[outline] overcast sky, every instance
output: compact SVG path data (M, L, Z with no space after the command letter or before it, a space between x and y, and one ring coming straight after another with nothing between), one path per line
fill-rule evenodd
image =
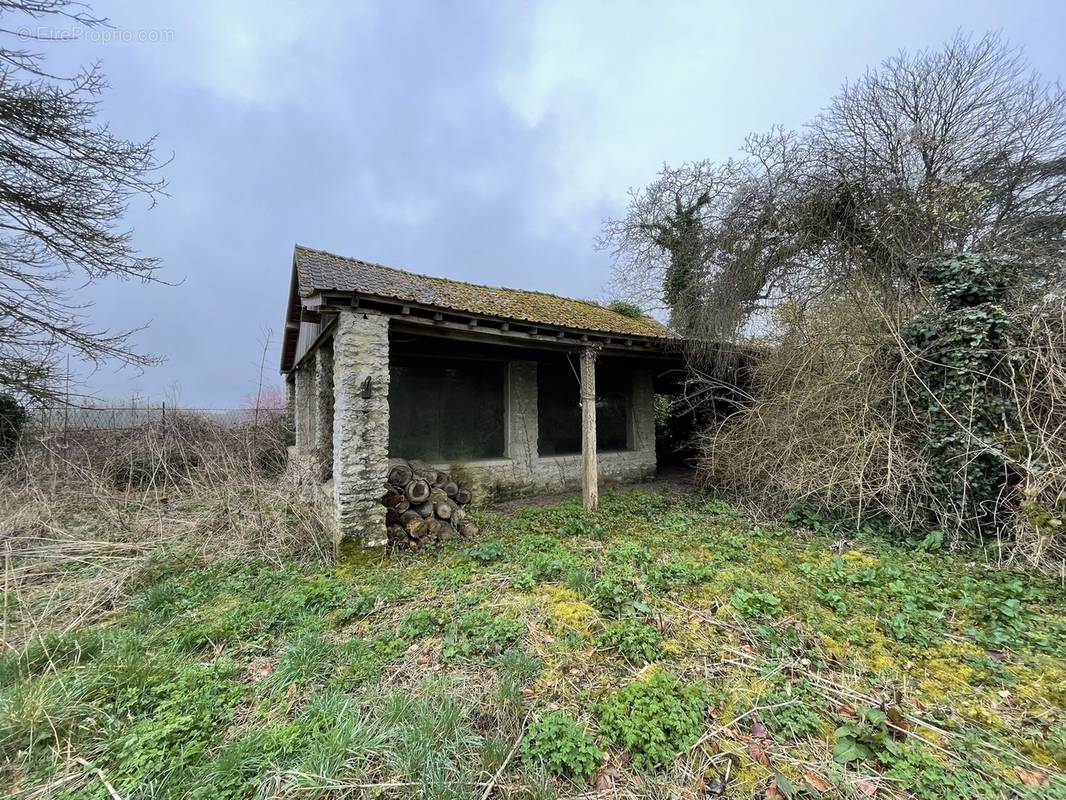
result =
M137 342L167 361L143 374L105 370L90 377L89 388L105 398L174 396L195 407L235 407L253 390L264 336L274 330L267 375L277 383L277 355L294 242L434 275L596 299L609 296L610 258L592 248L603 218L622 212L628 188L648 182L662 163L734 156L745 134L779 124L798 126L815 114L841 83L898 50L937 46L958 30L1002 30L1050 80L1064 77L1066 4L1059 2L671 2L414 2L103 2L91 6L115 26L111 42L83 38L51 47L54 64L100 60L112 85L101 111L117 132L132 139L157 135L160 155L174 158L165 171L170 193L154 209L132 208L129 217L140 250L163 258L163 276L178 286L105 283L88 291L97 325L120 328L149 324Z

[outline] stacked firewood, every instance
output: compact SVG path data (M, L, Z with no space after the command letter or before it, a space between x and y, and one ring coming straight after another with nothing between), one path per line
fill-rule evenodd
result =
M414 464L398 464L390 470L382 503L386 508L386 521L389 546L397 548L421 549L429 545L446 541L458 535L471 536L478 532L476 525L467 516L466 509L472 498L471 490L461 485L446 472Z

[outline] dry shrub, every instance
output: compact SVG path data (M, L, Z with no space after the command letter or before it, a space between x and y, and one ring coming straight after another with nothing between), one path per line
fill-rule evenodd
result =
M1055 298L1039 305L1028 314L1027 338L1019 344L1019 367L1015 374L1012 388L1019 415L1019 425L1013 436L1013 446L1008 449L1021 476L1020 483L1015 547L1010 555L1032 563L1062 564L1066 557L1066 298Z
M953 544L960 543L966 521L939 495L921 447L921 406L940 403L934 391L919 397L904 390L914 372L915 354L908 352L899 333L912 312L878 301L875 293L856 290L843 299L781 309L777 334L753 365L750 398L739 411L705 433L701 441L702 480L742 492L768 511L778 513L797 502L833 515L849 511L856 520L878 514L908 531L940 526ZM1014 313L1027 338L1015 344L1004 360L1016 365L1010 385L1019 419L996 443L983 442L968 429L967 420L958 418L960 438L971 438L974 455L989 447L1006 454L1013 487L1003 500L995 551L1000 563L1022 563L1047 569L1060 569L1066 554L1066 399L1066 306L1061 299ZM962 475L968 464L958 463Z
M889 356L896 342L887 312L875 302L819 303L811 307L789 306L779 311L780 333L753 362L751 369L751 396L743 408L703 436L701 465L704 479L739 489L774 510L800 501L829 510L855 505L860 509L890 507L904 513L913 506L914 482L921 473L920 460L898 433L898 410L895 399L897 371Z
M278 563L286 559L328 559L332 552L328 534L316 513L281 476L286 431L282 419L257 426L225 426L204 417L186 416L129 430L29 437L0 477L0 547L4 560L7 595L4 635L7 644L37 630L66 629L106 611L122 608L129 590L152 562L178 555L197 563L226 558Z

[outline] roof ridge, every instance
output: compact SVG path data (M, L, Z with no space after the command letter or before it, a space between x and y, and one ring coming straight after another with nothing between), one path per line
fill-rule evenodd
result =
M517 292L573 302L577 302L613 313L624 317L626 316L596 301L560 295L555 293L529 289L519 289L511 287L482 284L439 276L430 275L362 259L342 255L321 249L295 243L293 248L316 253L345 261L371 266L406 275L461 284L483 289L496 289L511 292ZM642 313L643 318L655 319L649 315Z

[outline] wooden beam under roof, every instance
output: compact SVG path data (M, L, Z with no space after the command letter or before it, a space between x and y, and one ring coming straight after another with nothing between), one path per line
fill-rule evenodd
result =
M379 310L392 316L397 323L426 324L441 331L441 335L459 335L460 331L478 331L478 340L484 340L484 335L496 339L513 339L528 344L553 342L566 345L597 344L613 349L670 354L680 347L681 341L663 337L645 337L630 335L620 338L618 334L584 329L571 329L506 318L475 314L385 298L355 296L328 292L315 295L319 300L311 306L318 311L331 311L356 305ZM305 307L312 298L304 298Z

